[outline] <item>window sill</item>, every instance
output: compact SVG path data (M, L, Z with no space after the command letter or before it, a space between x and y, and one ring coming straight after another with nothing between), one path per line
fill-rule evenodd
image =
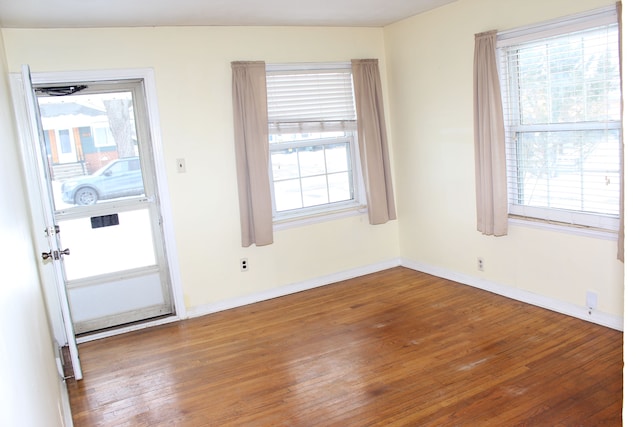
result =
M330 221L353 216L365 214L368 212L366 205L354 206L346 207L342 209L303 214L286 218L274 219L274 231L276 231Z
M545 230L548 231L560 232L568 234L614 241L618 239L618 234L617 230L610 230L599 228L582 226L556 222L551 222L543 220L538 220L534 218L527 218L510 216L508 220L509 225L512 225Z

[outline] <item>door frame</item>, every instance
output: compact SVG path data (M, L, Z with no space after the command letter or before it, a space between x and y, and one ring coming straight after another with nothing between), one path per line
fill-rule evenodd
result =
M152 155L155 167L157 189L160 205L161 224L171 285L169 291L174 305L175 315L160 319L122 327L77 338L78 343L84 342L165 323L173 322L187 317L180 278L174 227L171 213L169 192L161 138L159 112L155 88L155 79L153 69L130 69L57 72L32 72L31 77L33 85L74 83L85 81L99 82L106 81L141 79L144 93L143 101L147 110L152 147ZM46 194L34 161L34 150L33 143L25 132L29 125L26 113L25 97L21 75L13 72L10 76L14 107L19 133L22 158L26 186L29 193L29 201L34 229L34 239L38 248L48 248L47 240L38 235L38 229L46 227L40 225L44 217L42 198ZM62 302L52 293L51 277L41 268L44 293L55 338L61 346L68 343L60 311Z

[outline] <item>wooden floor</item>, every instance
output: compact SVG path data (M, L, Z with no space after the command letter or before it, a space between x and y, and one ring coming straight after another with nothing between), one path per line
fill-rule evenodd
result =
M622 391L622 333L449 281L401 267L277 299L190 320L82 344L80 350L85 379L68 383L75 426L366 426L377 425L414 426L566 426L621 425Z

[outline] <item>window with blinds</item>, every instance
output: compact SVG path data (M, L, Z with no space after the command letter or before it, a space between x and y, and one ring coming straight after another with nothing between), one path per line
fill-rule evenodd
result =
M508 184L510 214L525 217L615 230L618 225L620 200L621 106L618 40L618 30L615 15L608 10L498 36L498 54L505 120Z
M359 207L360 183L357 158L356 136L357 124L350 63L342 64L267 65L267 99L269 130L270 165L274 220L284 219Z

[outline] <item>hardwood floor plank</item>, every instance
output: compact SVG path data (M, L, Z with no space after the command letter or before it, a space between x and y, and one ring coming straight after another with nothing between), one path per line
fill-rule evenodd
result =
M429 275L399 267L347 281L219 313L82 344L80 350L85 377L81 382L69 381L68 387L76 426L145 426L168 425L191 426L262 426L475 425L621 425L622 391L622 333Z

